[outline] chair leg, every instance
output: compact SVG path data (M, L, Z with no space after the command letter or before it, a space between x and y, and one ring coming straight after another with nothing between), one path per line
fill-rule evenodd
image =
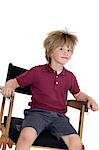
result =
M82 150L85 150L85 148L83 144L82 146Z
M0 140L0 146L1 150L6 150L7 144L9 148L12 148L12 145L14 145L14 143L8 136L7 138L3 136L2 137Z
M3 143L2 148L2 150L6 150L6 145L7 144Z
M7 122L6 120L6 125L4 126L5 125L1 123L0 125L2 133L2 136L0 138L0 144L2 148L0 149L2 150L6 150L6 148L7 144L9 148L11 148L13 144L13 141L10 139L9 134L10 125L12 112L14 100L14 96L12 96L10 102L8 113ZM2 113L4 109L4 104L5 100L3 103L3 107L2 110L3 108ZM1 118L0 117L1 120L0 121L3 119Z
M12 148L12 146L14 143L9 137L8 143L8 147L11 148Z

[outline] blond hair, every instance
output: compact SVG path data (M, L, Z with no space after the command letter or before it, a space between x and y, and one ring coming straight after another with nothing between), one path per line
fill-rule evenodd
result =
M51 60L50 55L52 51L58 47L63 46L65 44L67 44L67 46L71 46L72 49L74 49L75 44L76 46L77 41L78 41L76 36L75 35L70 33L67 31L61 30L63 31L59 30L61 31L55 31L48 33L48 35L46 39L45 39L43 44L45 49L45 53L46 61L47 59L48 63L51 63Z

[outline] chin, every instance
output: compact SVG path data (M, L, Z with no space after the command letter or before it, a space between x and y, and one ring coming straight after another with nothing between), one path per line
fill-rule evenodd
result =
M70 60L61 60L59 61L58 59L57 63L63 66Z
M61 62L62 65L65 65L68 61L69 60Z
M64 66L67 62L59 62L60 65Z

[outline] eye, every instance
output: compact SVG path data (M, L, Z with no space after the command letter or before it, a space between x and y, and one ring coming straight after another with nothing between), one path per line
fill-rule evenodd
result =
M72 49L68 49L67 52L71 52L72 54L73 50Z
M59 50L63 50L62 46Z

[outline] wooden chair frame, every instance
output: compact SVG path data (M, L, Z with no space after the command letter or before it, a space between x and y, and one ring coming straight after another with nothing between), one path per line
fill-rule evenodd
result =
M9 131L10 127L11 119L13 108L14 100L14 96L12 96L10 97L9 106L8 114L7 118L6 125L4 125L3 120L4 113L5 103L7 98L3 97L1 106L0 117L0 128L1 132L0 143L0 147L2 147L2 150L6 150L6 148L7 144L9 148L12 148L12 144L13 145L15 144L11 138L9 136ZM80 111L79 124L78 133L82 141L83 126L84 120L84 112L88 112L87 103L87 102L80 101L74 100L68 100L68 106L81 110ZM82 146L82 150L84 150L84 146ZM54 149L55 150L54 148L50 148L50 149ZM10 65L14 66L11 64L10 64ZM9 80L8 78L7 80ZM33 147L35 147L34 145Z

